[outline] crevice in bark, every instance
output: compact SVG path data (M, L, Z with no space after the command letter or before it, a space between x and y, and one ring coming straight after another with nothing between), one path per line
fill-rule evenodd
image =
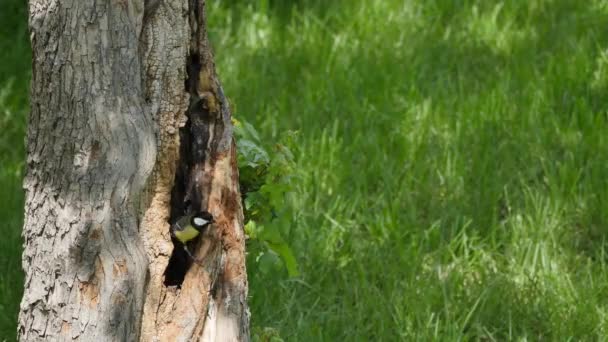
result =
M202 63L208 62L201 53L201 34L205 34L203 26L203 14L198 0L189 0L189 14L191 30L190 50L186 62L186 71L185 90L189 97L189 105L186 112L187 122L179 131L180 139L180 153L173 188L171 194L170 223L174 222L182 216L201 210L208 210L208 194L203 193L210 189L209 177L204 174L205 167L214 169L215 160L207 153L217 150L217 138L212 140L212 135L223 131L223 121L217 120L218 106L215 91L210 85L212 81L210 74L214 70ZM173 239L174 248L165 272L164 286L176 286L181 287L187 271L193 264L193 260L186 254L180 242ZM201 236L195 240L188 243L189 250L197 251Z
M225 108L225 101L221 88L216 85L216 76L206 33L203 6L198 0L189 0L188 7L191 34L189 54L186 60L186 71L185 90L189 97L189 105L186 112L187 122L179 131L180 139L180 154L176 169L174 184L171 192L170 223L174 222L182 216L201 210L209 210L209 190L212 186L213 178L209 176L209 172L215 168L218 146L225 132L225 125L222 115ZM164 285L181 287L187 272L194 263L184 250L182 245L177 241L173 240L174 248L164 273ZM205 234L188 244L189 250L195 251L199 250L200 240L209 234Z
M194 116L201 116L206 114L198 110L198 97L196 93L196 86L200 69L199 56L196 54L188 56L186 65L187 77L185 81L185 90L190 96L190 103L186 112L187 122L179 131L180 141L180 156L177 165L174 183L171 195L170 224L174 223L177 219L200 209L202 196L199 189L188 189L190 175L196 176L192 171L195 163L204 162L204 150L209 134L202 135L197 139L196 133L201 130L193 122ZM180 287L188 270L193 263L182 247L181 243L172 238L174 248L165 272L164 286L176 286ZM191 251L195 244L196 240L189 244ZM193 151L202 151L202 155L196 155Z
M171 130L167 130L169 144L161 137L161 150L166 149L170 152L161 164L159 182L145 226L150 234L147 245L152 263L150 268L151 280L145 305L141 341L161 340L247 341L249 333L247 302L247 281L245 267L243 220L236 161L236 148L232 135L231 114L214 66L212 50L207 37L204 0L182 0L180 15L164 0L151 17L155 24L165 29L164 34L174 31L162 18L172 18L185 21L189 28L186 32L180 31L175 41L190 42L180 46L180 56L176 56L175 65L162 71L172 75L172 87L169 92L164 84L153 80L165 80L164 73L154 72L150 88L162 94L153 98L160 99L160 122L166 117L179 117L180 121L171 121ZM207 210L214 215L215 223L189 248L202 265L194 264L178 242L168 242L170 224L180 217L199 210ZM162 31L153 27L146 30L150 55L147 59L161 64L151 64L149 70L153 72L163 65L162 43ZM177 106L163 107L163 101L171 101L177 97L184 100ZM171 73L177 67L180 71L179 76Z

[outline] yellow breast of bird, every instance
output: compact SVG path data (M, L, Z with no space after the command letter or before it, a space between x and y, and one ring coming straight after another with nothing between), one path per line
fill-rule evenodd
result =
M191 227L188 227L183 230L174 232L176 238L183 242L185 242L189 241L193 239L198 235L199 235L199 231Z

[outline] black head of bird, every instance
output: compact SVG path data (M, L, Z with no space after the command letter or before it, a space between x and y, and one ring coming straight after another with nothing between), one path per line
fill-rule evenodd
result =
M194 228L200 231L207 227L209 224L213 223L213 215L206 211L201 211L197 213L193 215L192 214L191 222L190 222Z

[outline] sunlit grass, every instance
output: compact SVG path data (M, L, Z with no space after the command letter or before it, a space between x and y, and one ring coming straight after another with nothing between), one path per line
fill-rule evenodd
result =
M606 239L608 235L608 121L606 102L608 95L608 6L605 1L545 0L521 1L376 0L328 1L210 1L211 32L221 79L239 118L252 122L270 144L285 129L299 129L297 190L291 199L299 222L288 238L299 260L300 279L260 273L250 267L250 298L253 326L275 328L285 340L509 340L604 340L608 333L608 279ZM12 81L0 79L0 120L6 133L0 139L2 201L8 203L0 212L10 231L0 248L4 273L0 274L0 334L13 336L21 281L18 249L22 199L19 190L25 107L27 64L14 58L11 65L0 65L0 75L11 75ZM23 22L16 22L16 45L24 52Z
M329 340L414 338L439 340L467 338L506 339L599 339L606 333L607 276L605 272L606 200L608 165L601 160L608 147L602 131L608 127L601 99L606 95L605 52L608 37L602 27L608 23L605 6L598 2L584 6L574 1L489 2L483 1L371 1L326 3L303 1L295 11L285 11L282 5L271 6L220 4L213 11L230 14L230 31L220 15L213 24L220 70L227 92L237 103L237 115L255 123L269 140L283 129L300 129L299 167L304 176L292 203L301 213L292 239L303 270L302 281L278 280L267 275L251 274L253 324L276 327L288 340ZM265 48L252 47L255 35L238 34L242 30L264 32Z

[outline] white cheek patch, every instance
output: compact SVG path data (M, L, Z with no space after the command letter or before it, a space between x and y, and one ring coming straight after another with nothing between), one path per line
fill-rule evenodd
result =
M193 220L193 223L198 226L203 226L208 223L208 221L202 218L195 217Z

